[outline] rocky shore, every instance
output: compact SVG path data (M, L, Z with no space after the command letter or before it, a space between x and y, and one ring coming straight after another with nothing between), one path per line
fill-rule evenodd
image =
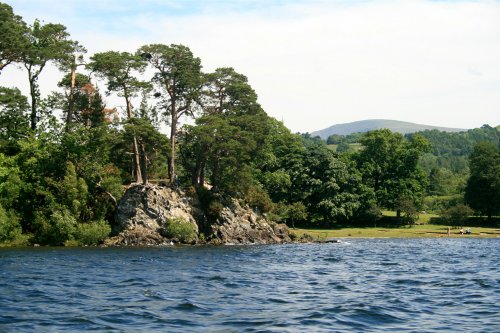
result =
M142 246L180 244L212 244L216 245L231 244L279 244L291 242L292 238L287 225L271 222L263 215L242 204L238 200L225 196L218 196L216 202L217 209L215 214L213 209L207 212L206 204L202 204L199 197L196 193L189 193L166 186L147 184L149 185L136 185L129 188L119 202L113 227L113 236L105 241L105 245L112 246Z

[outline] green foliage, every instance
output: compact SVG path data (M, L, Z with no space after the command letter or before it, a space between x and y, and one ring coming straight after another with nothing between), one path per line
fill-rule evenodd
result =
M403 197L399 198L395 206L395 209L403 214L400 218L405 224L412 225L418 220L419 216L419 214L415 205L413 199L406 197Z
M303 173L299 189L304 195L302 201L308 209L308 213L310 217L321 221L325 225L332 223L345 221L352 217L361 205L359 200L362 193L362 189L359 175L340 159L336 157L335 153L328 149L324 142L315 140L304 140L304 144L306 149L303 158L302 167Z
M245 201L248 205L254 209L258 209L259 213L266 213L270 211L273 207L273 203L267 193L262 187L258 186L250 186L245 196Z
M221 198L220 194L208 189L204 187L196 187L196 193L202 209L210 223L216 221L219 217L224 207L221 202Z
M124 126L124 138L126 143L131 143L134 137L136 138L138 144L143 178L164 179L167 175L165 171L167 168L168 163L165 154L165 149L169 144L168 138L157 130L147 119L141 118L132 118L127 121Z
M447 209L442 212L441 215L445 220L448 224L456 226L464 226L469 216L473 214L473 210L467 206L462 204L458 204Z
M469 158L470 168L470 177L467 183L465 194L465 201L474 209L480 213L487 215L489 219L495 214L500 213L500 148L492 143L483 142L476 145Z
M124 97L127 115L127 119L131 120L134 116L132 109L131 99L137 96L141 90L150 88L150 83L140 80L136 75L145 71L146 63L141 56L125 52L110 51L94 54L91 58L91 62L86 66L103 78L107 80L107 88L108 92L117 92L119 96ZM132 163L136 181L138 183L147 183L147 177L143 179L142 174L142 169L140 161L140 154L137 139L134 132L132 135L131 141L133 149L133 156Z
M68 209L61 207L55 207L52 213L47 215L42 212L37 212L33 223L34 235L34 242L43 245L48 245L59 246L64 245L67 240L74 240L73 236L76 230L77 222L75 218Z
M198 104L202 85L201 64L201 60L193 55L190 49L186 46L173 44L168 46L161 44L152 44L141 47L136 53L148 62L155 71L152 81L156 88L160 90L156 95L161 100L158 104L159 109L163 109L165 115L170 116L170 145L169 178L171 183L174 183L176 174L175 169L177 134L177 130L179 119L185 116L193 116Z
M14 13L12 7L4 3L0 3L0 73L8 65L12 63L21 61L22 59L23 51L29 46L29 41L27 37L28 28L26 24L22 19L22 18Z
M163 232L165 237L172 239L176 239L183 243L188 243L195 239L196 235L195 232L195 228L193 224L180 218L176 218L172 219L168 219L166 222L165 228Z
M81 223L76 226L74 233L74 238L76 242L80 245L97 245L103 242L106 237L110 234L111 228L109 224L103 220L86 223Z
M66 167L66 173L63 180L59 183L59 190L61 194L62 204L66 206L72 214L74 216L78 218L83 217L86 212L86 207L88 192L88 188L85 180L77 176L76 171L74 166L72 162L67 162Z
M302 224L307 221L308 215L306 206L301 202L295 202L288 204L281 202L274 205L272 210L269 216L271 220L278 222L284 222L290 227L294 228L296 224Z
M356 222L366 223L370 225L376 226L378 221L382 219L383 215L381 210L379 206L373 201L371 201L367 204L363 204L362 207L357 213L355 217Z
M3 243L15 241L17 239L21 238L22 230L18 217L11 211L6 211L0 204L0 243Z
M26 96L22 95L19 89L13 88L0 87L0 151L10 155L15 154L18 150L17 140L29 136L30 131L27 113L29 107Z
M38 118L40 115L39 105L40 101L40 93L38 83L38 79L43 70L50 61L60 65L71 61L74 53L82 49L78 43L69 39L69 34L64 25L51 23L43 24L38 20L36 20L31 27L30 25L27 35L30 44L22 50L22 58L21 62L28 72L31 98L31 104L30 125L32 130L37 129Z
M41 211L37 212L33 225L34 235L34 242L43 245L61 246L62 245L70 246L85 245L96 245L102 242L111 232L111 228L108 223L103 220L93 221L86 223L78 223L74 215L67 208L61 207L54 207L52 213L45 213Z
M429 195L436 195L441 196L455 194L463 192L467 178L467 175L462 174L454 173L450 170L445 168L438 168L434 167L436 168L432 168L429 174L429 183L427 191Z
M418 165L419 159L423 152L429 149L429 143L421 136L416 135L407 140L399 133L393 133L388 130L376 130L378 131L367 132L360 141L364 147L358 154L356 158L360 170L363 176L363 183L372 188L373 188L379 206L391 209L395 209L401 199L411 200L414 206L418 208L421 207L425 188L427 187L427 178L424 172Z
M224 208L223 204L219 201L215 200L210 202L206 211L206 214L209 219L213 221L220 217L220 215Z
M134 74L137 72L143 72L146 66L146 64L141 57L127 52L106 51L108 52L95 53L91 58L91 62L86 66L101 77L107 80L107 89L111 92L117 92L127 99L127 103L129 98L136 96L141 89L147 87L147 83L137 78Z

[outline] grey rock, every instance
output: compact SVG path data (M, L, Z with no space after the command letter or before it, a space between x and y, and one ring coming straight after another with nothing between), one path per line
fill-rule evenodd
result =
M187 196L183 191L165 186L152 185L134 185L128 189L118 204L113 231L114 237L107 240L106 245L126 246L163 245L171 244L175 240L163 237L166 224L168 219L181 219L192 225L195 232L195 239L188 243L195 243L199 242L200 231L204 231L203 241L213 244L271 244L291 242L289 229L286 225L273 223L264 216L255 212L247 206L242 206L236 199L222 196L218 197L223 207L217 218L212 217L210 221L204 213L196 196Z

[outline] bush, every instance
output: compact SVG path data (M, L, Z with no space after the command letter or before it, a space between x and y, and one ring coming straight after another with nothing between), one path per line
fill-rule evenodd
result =
M424 210L431 212L441 212L449 208L463 203L463 197L460 195L454 195L450 196L429 196L424 198Z
M22 232L21 226L18 218L14 213L10 212L6 212L0 204L0 243L5 243L9 242L9 243L21 238Z
M382 212L379 206L375 202L371 202L364 205L356 212L355 219L358 224L365 224L377 227L377 222L381 220L383 216Z
M172 219L167 219L164 231L162 233L165 237L178 240L182 243L189 243L195 239L195 228L193 224L180 218L176 218Z
M78 224L75 231L74 236L75 239L79 245L96 245L101 243L111 232L111 227L104 220L100 220L95 222L89 223Z
M202 209L207 216L208 219L212 221L218 219L219 215L223 208L222 203L221 205L219 197L213 192L203 187L199 187L196 189L198 198Z
M473 210L469 207L460 203L459 205L454 206L447 209L442 212L441 215L445 220L448 224L456 226L463 226L467 221L469 216L473 214Z
M219 218L221 213L224 208L223 204L219 201L214 201L209 204L208 209L206 212L208 218L213 221Z
M54 211L48 219L42 212L35 213L35 218L33 224L35 242L44 245L62 246L68 240L73 239L77 223L75 218L66 208L60 208Z
M403 197L398 200L396 207L396 209L400 210L402 214L401 220L405 223L411 226L412 225L418 220L419 216L418 212L414 203L410 198Z
M245 197L245 202L253 209L258 209L260 213L265 213L270 211L273 207L273 203L268 194L263 188L256 186L251 186L248 190Z

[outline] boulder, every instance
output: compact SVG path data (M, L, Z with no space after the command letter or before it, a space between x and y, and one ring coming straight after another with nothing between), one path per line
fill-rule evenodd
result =
M169 244L170 240L162 236L163 231L166 227L168 220L178 219L186 222L192 225L196 238L198 234L198 225L196 220L193 215L202 214L193 203L194 199L185 195L180 191L171 188L166 186L160 186L148 184L131 186L125 193L118 205L113 228L113 234L117 235L110 240L118 245L158 245Z
M179 240L167 238L168 232L166 232L168 221L177 220L190 224L194 233L194 238L187 243L198 243L200 239L200 229L204 231L203 241L212 244L271 244L291 242L289 230L286 225L270 222L262 215L255 212L247 206L243 206L234 198L218 196L222 207L217 217L212 216L209 218L205 215L195 194L188 197L183 191L166 186L148 185L132 185L126 192L118 204L113 231L114 236L106 241L106 245L133 245L137 246L154 245L168 245Z
M211 243L220 244L278 244L292 241L289 236L289 231L286 225L278 224L269 221L263 216L246 207L242 207L237 200L226 198L224 207L215 222L210 223L209 230L210 230L208 239Z

